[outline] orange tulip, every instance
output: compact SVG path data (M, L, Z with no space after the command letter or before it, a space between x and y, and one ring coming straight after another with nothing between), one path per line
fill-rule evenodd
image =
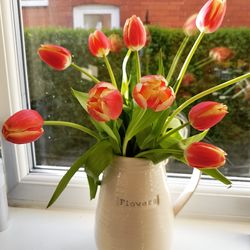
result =
M192 107L189 113L189 120L192 127L200 131L202 131L210 128L220 122L228 112L227 110L227 106L221 103L214 102L210 101L206 101L198 104Z
M88 112L92 118L93 118L98 121L102 122L106 122L110 120L116 120L120 115L122 111L123 105L123 101L121 93L110 83L105 82L101 82L97 84L89 91L89 97L87 102L87 106Z
M218 62L222 62L226 61L230 59L234 56L234 54L232 50L226 47L216 47L212 49L211 49L209 53L209 55L213 60Z
M119 35L117 34L113 34L109 36L110 47L110 51L114 53L119 53L123 47L124 46L123 41Z
M225 15L226 9L226 0L209 0L202 8L198 14L196 21L197 28L202 32L206 33L210 33L214 32L220 27Z
M165 78L163 76L159 75L148 75L150 76L145 76L141 78L141 82L137 84L134 88L133 93L133 97L136 102L140 107L144 109L149 108L155 111L156 112L160 111L165 110L172 105L173 101L175 100L175 96L174 92L172 88L167 86L167 82Z
M54 69L59 71L64 70L70 66L71 62L71 52L65 48L57 45L47 44L43 44L38 50L38 54L41 60L47 64Z
M108 55L110 50L110 44L109 40L103 32L99 30L94 31L96 32L90 34L89 36L88 43L89 49L92 54L93 55L97 57L103 57L104 55Z
M32 142L38 139L44 132L44 131L42 127L44 122L43 119L37 111L33 110L21 110L13 115L6 121L5 122L2 129L2 133L5 139L10 142L17 144L22 144Z
M198 30L196 26L196 18L198 14L196 13L194 14L188 18L184 24L183 29L184 33L188 36L192 36L196 34Z
M146 42L146 39L147 37L145 28L140 18L134 15L133 16L127 19L124 26L123 31L123 37L126 47L134 51L138 51L144 47Z
M192 167L198 168L211 169L218 168L224 165L226 161L225 157L226 153L221 149L213 145L207 143L199 142L195 142L188 146L184 151L184 156L188 165Z

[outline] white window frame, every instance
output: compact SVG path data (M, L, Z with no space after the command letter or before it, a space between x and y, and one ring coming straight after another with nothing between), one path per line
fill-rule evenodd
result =
M110 14L111 16L111 29L118 28L120 27L120 12L119 7L118 7L111 5L103 5L96 4L92 5L85 5L77 6L73 8L73 24L74 28L87 28L85 27L82 19L84 15L89 14Z
M48 6L49 2L48 1L50 0L20 0L21 6L24 7L44 7Z
M57 184L63 175L63 171L50 171L30 172L30 168L29 145L13 145L2 140L2 150L7 182L9 204L13 206L40 207L45 207ZM226 190L225 186L214 180L203 179L194 195L181 213L182 215L206 218L231 219L235 219L250 220L250 183L244 181L240 178L234 178L234 183L232 188ZM19 46L13 19L13 7L10 1L0 1L0 53L2 56L0 58L0 79L1 83L0 100L0 125L1 127L6 118L15 112L23 108L21 81L22 77L20 74L20 65L18 62ZM59 207L66 207L92 209L95 207L96 200L90 202L87 180L83 173L78 173L72 180L54 206ZM188 181L186 178L178 178L186 175L173 175L168 181L174 200Z

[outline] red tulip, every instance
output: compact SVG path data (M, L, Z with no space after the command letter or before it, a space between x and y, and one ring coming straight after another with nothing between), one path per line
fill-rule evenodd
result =
M94 31L96 32L90 34L89 36L88 43L89 49L92 54L97 57L103 57L104 55L108 55L108 54L110 50L110 44L109 40L103 32L99 30Z
M123 41L119 35L117 34L113 34L109 36L110 47L110 51L115 53L119 53L123 47Z
M146 34L146 30L140 18L134 15L133 16L127 19L124 26L123 31L123 37L126 47L134 51L137 51L141 49L145 46L147 36Z
M215 32L220 26L224 18L226 10L226 0L209 0L202 8L198 14L196 21L197 28L202 32L209 33Z
M87 102L87 106L88 112L92 118L93 118L98 121L102 122L106 122L110 120L116 120L120 115L122 111L123 105L123 101L121 93L110 83L102 82L101 82L97 84L89 91L89 97Z
M188 146L184 151L184 156L186 160L188 165L192 167L199 168L209 169L216 168L220 167L224 165L226 160L225 158L226 154L223 150L213 145L207 143L199 142L195 142Z
M33 110L21 110L13 115L6 121L5 122L2 129L2 133L5 139L10 142L17 144L22 144L32 142L38 139L44 132L43 128L42 127L44 122L43 119L37 111Z
M219 62L223 62L230 59L234 56L234 54L232 50L226 47L218 47L211 49L209 53L209 56L215 61Z
M65 48L57 45L48 44L44 44L38 49L38 53L40 57L40 59L50 66L51 67L56 70L64 70L70 66L71 64L71 52Z
M211 101L206 101L198 104L192 107L189 113L189 120L192 126L193 127L198 130L201 131L208 129L215 125L222 120L227 113L227 106L221 103L219 103Z
M133 97L136 102L140 107L144 109L149 108L155 111L156 112L164 110L171 106L174 100L175 100L175 96L174 92L172 88L167 86L167 82L165 78L163 76L159 75L148 75L150 76L145 76L141 78L141 82L137 84L134 88L133 93Z
M196 26L196 18L198 14L196 13L194 14L188 18L184 24L183 29L184 33L188 36L192 36L196 34L198 30Z

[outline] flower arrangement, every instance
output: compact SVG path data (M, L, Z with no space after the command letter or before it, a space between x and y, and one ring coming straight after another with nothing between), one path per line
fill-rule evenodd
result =
M48 205L52 205L59 196L80 167L84 167L89 183L91 199L95 197L98 187L101 183L99 176L109 165L116 156L145 158L157 163L171 157L183 162L189 166L195 168L227 185L232 183L217 169L225 164L226 154L222 149L210 144L201 142L208 132L210 128L220 122L227 113L227 106L221 103L209 101L204 101L192 107L189 112L188 121L184 123L179 117L180 112L201 98L250 77L250 72L206 90L191 97L180 105L176 105L176 99L180 85L184 81L190 82L190 77L184 78L189 64L198 46L205 34L214 32L221 26L226 10L226 0L209 0L198 13L190 17L184 25L185 37L175 57L166 77L162 75L153 75L141 76L139 51L144 47L147 41L147 31L139 17L134 15L126 20L123 30L123 41L128 49L122 65L123 74L121 84L118 83L108 59L108 54L112 51L118 54L122 46L122 41L116 36L107 37L102 31L97 30L89 35L88 45L92 56L103 58L110 76L111 82L103 82L92 75L74 63L70 51L58 45L44 44L37 50L41 60L54 69L60 71L65 70L70 66L88 76L95 84L88 93L82 92L72 89L73 94L87 113L96 130L92 130L82 125L64 121L45 121L36 110L21 110L10 117L3 125L2 132L5 139L10 142L20 144L32 142L44 134L43 126L68 126L79 130L90 135L96 139L96 143L86 152L76 160L63 177L59 183ZM183 65L177 78L173 79L173 74L190 36L195 35L199 30L200 32ZM136 56L136 82L132 82L128 76L126 67L132 53ZM221 47L211 51L210 56L214 60L222 61L233 55ZM187 126L191 126L201 132L187 138L183 138L181 130Z

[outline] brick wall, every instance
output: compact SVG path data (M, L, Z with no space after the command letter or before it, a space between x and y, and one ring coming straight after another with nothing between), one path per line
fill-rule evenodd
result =
M120 21L122 27L127 17L133 14L139 15L144 22L147 10L148 11L150 23L156 25L167 27L182 27L183 24L187 17L196 12L198 12L201 7L207 0L130 0L56 0L49 0L49 7L41 7L33 8L27 7L23 8L23 20L25 26L58 26L73 27L73 7L88 4L105 4L114 5L120 8ZM244 26L250 27L250 0L228 0L228 7L223 26L231 27Z

